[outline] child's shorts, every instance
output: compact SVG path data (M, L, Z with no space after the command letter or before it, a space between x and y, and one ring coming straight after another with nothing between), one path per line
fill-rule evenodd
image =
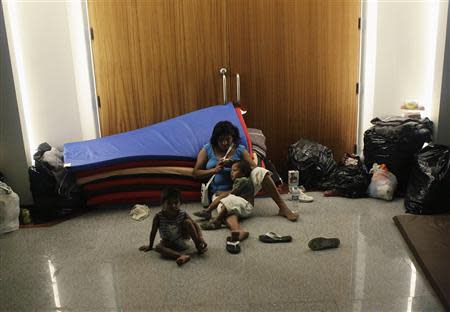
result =
M264 168L260 167L255 167L251 172L250 177L254 187L254 193L255 195L261 190L262 186L262 182L264 178L268 173L271 174L270 171Z
M161 244L166 247L177 251L184 251L190 248L190 247L187 240L183 238L178 238L178 239L170 241L168 240L161 240Z
M227 210L229 214L235 214L243 218L249 217L253 209L253 207L248 201L241 197L231 194L220 200L221 201L221 205L220 203L217 209L218 213L220 213L222 209L223 205Z

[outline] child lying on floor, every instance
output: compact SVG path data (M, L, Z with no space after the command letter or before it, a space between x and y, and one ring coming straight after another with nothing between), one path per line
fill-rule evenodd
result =
M223 223L226 223L232 232L232 240L242 240L248 237L249 233L241 229L239 225L239 218L249 217L253 209L254 201L254 187L250 178L251 168L249 163L243 159L232 164L230 175L233 182L233 189L229 192L223 192L215 195L217 195L207 209L194 213L194 215L210 221L212 211L217 208L218 215L215 219L201 225L202 229L207 230L217 229L221 227Z
M202 236L201 230L195 221L184 211L180 210L181 202L181 194L177 189L171 188L164 189L161 196L162 204L162 210L155 215L152 226L149 239L149 245L140 246L139 250L146 252L152 250L157 230L159 230L161 241L154 249L164 257L175 260L177 264L181 266L190 260L190 255L181 253L189 248L186 240L191 238L194 242L199 254L203 253L207 251L207 245Z

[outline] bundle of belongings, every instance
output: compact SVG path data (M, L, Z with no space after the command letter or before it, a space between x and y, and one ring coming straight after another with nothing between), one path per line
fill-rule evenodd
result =
M398 191L404 192L408 183L410 173L413 166L414 158L414 154L418 153L426 142L430 142L432 138L432 122L427 118L421 120L398 117L388 117L384 118L374 118L371 122L374 126L364 132L364 161L367 168L371 168L374 163L381 164L385 164L396 177L398 181Z
M326 189L324 185L337 166L336 161L334 160L332 151L327 147L318 143L307 140L303 138L290 146L288 152L288 168L291 170L299 170L299 185L303 185L307 189Z
M359 156L351 154L345 154L343 158L336 167L323 186L328 191L324 194L336 195L351 198L367 197L367 190L371 180L370 174L368 174Z
M113 203L159 203L161 190L168 186L176 187L180 190L184 201L200 201L201 182L193 178L193 169L198 153L205 144L209 142L213 128L218 121L228 120L238 128L242 145L250 151L252 150L248 132L240 110L230 103L225 105L218 105L199 110L139 129L88 141L70 143L64 144L64 158L65 166L76 179L77 184L81 186L88 206Z
M345 154L341 162L337 164L333 157L331 149L318 143L303 139L301 139L289 147L288 158L288 163L289 169L299 170L299 183L308 189L316 189L330 191L325 194L342 196L352 198L364 197L367 196L367 188L370 182L370 176L365 169L361 160L355 155Z
M34 223L47 222L73 214L82 210L85 206L83 197L80 189L77 185L73 176L64 168L63 155L60 151L46 143L38 145L38 149L34 156L35 165L28 169L31 190L34 204L30 211Z

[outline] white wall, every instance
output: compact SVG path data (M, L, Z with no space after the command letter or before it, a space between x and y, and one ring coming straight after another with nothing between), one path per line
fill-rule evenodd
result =
M86 30L83 25L82 2L27 1L25 2L3 1L5 15L16 89L18 94L21 119L26 128L25 143L28 147L28 160L40 143L47 142L51 145L60 147L66 142L96 138L98 136L96 114L93 103L94 96L89 70L88 46L86 42Z
M425 111L421 114L428 117L437 123L438 118L446 27L448 2L435 0L417 1L372 1L363 2L364 24L365 30L363 34L363 51L362 66L365 70L362 76L363 87L361 97L363 109L361 117L361 140L363 132L371 126L370 122L372 118L391 114L398 115L402 114L400 107L405 100L411 99L418 100L420 105L424 105Z

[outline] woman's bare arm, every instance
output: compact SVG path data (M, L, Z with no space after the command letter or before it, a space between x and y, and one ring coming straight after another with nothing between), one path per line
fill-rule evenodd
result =
M193 170L193 174L194 178L199 179L205 179L210 177L214 174L219 172L222 169L223 165L220 161L216 166L216 167L209 169L204 169L208 160L206 151L203 147L197 156L197 160Z

